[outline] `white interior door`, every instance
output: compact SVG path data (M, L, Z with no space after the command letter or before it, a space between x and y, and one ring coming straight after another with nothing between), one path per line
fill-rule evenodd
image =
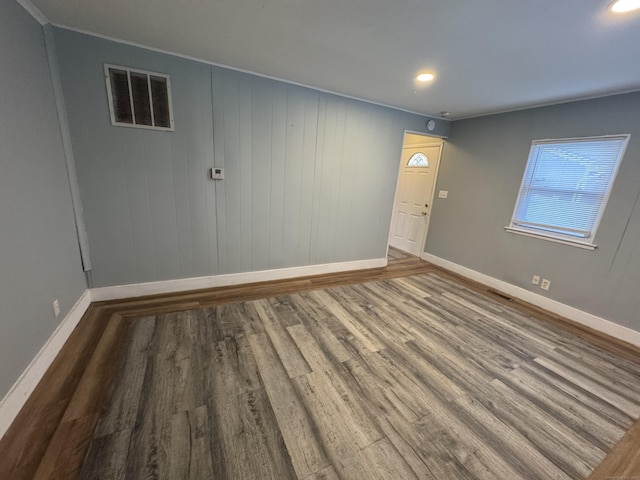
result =
M437 169L440 159L442 144L438 143L421 146L412 146L403 148L397 189L393 212L389 244L394 247L414 255L420 256L425 243L431 209L431 204Z

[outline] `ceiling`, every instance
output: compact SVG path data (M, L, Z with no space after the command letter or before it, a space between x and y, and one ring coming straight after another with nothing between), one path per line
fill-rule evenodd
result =
M455 119L640 89L640 11L625 15L608 12L608 0L30 0L53 24L90 32L300 84L406 110L436 116L446 110ZM414 76L425 69L437 75L428 85L417 85Z

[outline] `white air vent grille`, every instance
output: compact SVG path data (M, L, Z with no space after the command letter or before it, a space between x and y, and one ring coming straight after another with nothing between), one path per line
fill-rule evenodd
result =
M105 75L111 120L112 125L167 130L174 130L171 100L171 92L170 79L168 75L112 65L105 65Z

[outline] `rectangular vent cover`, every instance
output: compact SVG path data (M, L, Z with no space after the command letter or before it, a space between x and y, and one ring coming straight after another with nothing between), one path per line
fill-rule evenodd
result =
M172 110L170 79L168 75L112 65L105 65L105 77L109 102L109 107L112 125L167 130L174 130L174 126Z

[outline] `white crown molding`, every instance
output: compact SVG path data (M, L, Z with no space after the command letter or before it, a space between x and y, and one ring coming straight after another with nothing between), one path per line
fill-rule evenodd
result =
M388 264L386 258L373 259L326 264L314 265L268 270L179 279L144 283L95 288L91 289L91 297L94 302L138 297L142 296L177 292L251 283L278 280L323 274L384 267Z
M30 0L16 0L18 4L22 6L30 15L42 25L45 25L50 23L49 21L36 6L32 4Z
M478 282L506 294L537 306L560 316L640 348L640 332L631 329L549 298L460 265L436 256L426 253L422 253L421 258L433 264Z
M16 417L71 334L91 304L91 295L88 289L81 296L28 366L0 403L0 439L2 438Z
M356 101L404 112L428 119L450 123L451 119L426 114L390 105L365 99L310 85L260 73L215 62L196 57L146 45L79 28L63 24L52 22L51 24L56 27L62 29L91 36L116 43L143 49L184 59L208 65L251 75L308 89ZM416 132L423 135L427 135L440 138L448 138L432 132Z

